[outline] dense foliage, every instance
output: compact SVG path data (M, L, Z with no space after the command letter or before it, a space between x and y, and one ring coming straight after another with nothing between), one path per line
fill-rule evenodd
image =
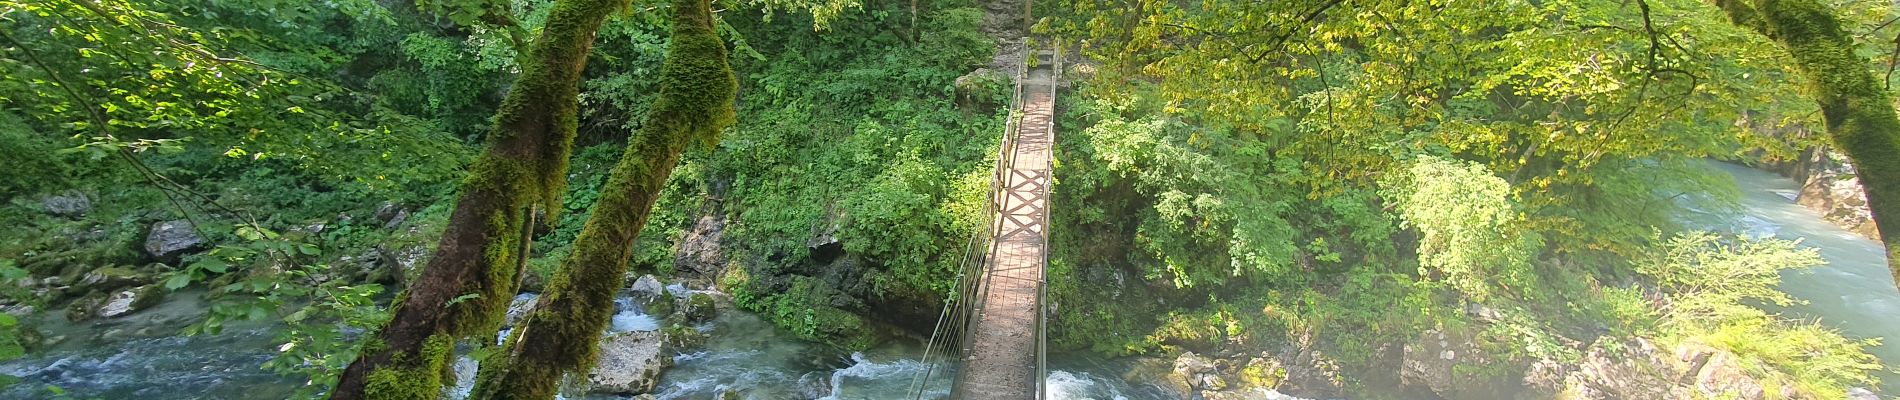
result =
M1051 233L1052 340L1060 349L1108 354L1264 353L1300 347L1347 371L1388 371L1395 351L1431 332L1464 333L1484 353L1472 376L1506 377L1539 363L1576 364L1594 349L1640 340L1726 350L1762 381L1820 399L1877 382L1874 344L1770 311L1795 300L1777 290L1780 273L1821 264L1814 252L1795 242L1698 232L1678 218L1685 210L1730 208L1737 191L1706 161L1782 161L1838 143L1788 132L1827 127L1834 110L1796 99L1827 88L1789 47L1785 31L1733 13L1734 1L1249 1L1037 2L1031 48L1059 48L1081 61L1063 75ZM0 361L49 346L32 328L50 318L86 319L113 296L202 296L210 312L177 330L210 335L239 320L270 321L281 347L264 368L296 377L303 395L322 396L367 341L414 281L449 223L460 183L511 164L478 160L513 112L550 102L503 101L536 71L530 46L549 29L556 0L296 1L0 0L0 160L12 178L0 180L0 279ZM667 78L668 1L616 2L582 49L555 49L579 64L577 102L549 107L574 134L540 154L523 196L539 210L502 216L515 234L482 256L525 266L524 291L568 289L577 271L653 273L668 281L714 286L792 336L850 351L925 333L955 286L967 239L985 227L985 196L1008 102L1008 70L1021 61L994 26L1021 16L975 1L718 0L702 45L721 44L737 83L736 105L661 152L643 151L641 131L664 131L683 105L660 100ZM1892 78L1895 6L1878 2L1815 1L1831 10L1848 55L1889 61L1845 64L1856 74ZM484 322L417 343L436 357L486 341L507 294L469 292L443 306L483 305ZM608 244L581 244L598 205L617 196L641 196L640 223ZM1369 373L1342 382L1354 396L1402 396ZM179 251L152 251L150 237L174 228L200 239ZM627 265L563 265L563 259L627 249ZM410 394L433 395L447 358L433 357L424 384ZM607 178L618 164L642 174L640 191ZM690 241L719 248L717 261L688 259ZM573 350L569 370L593 358L589 336ZM1886 95L1887 83L1855 81L1848 90Z
M1065 345L1119 353L1164 350L1268 349L1321 336L1335 358L1368 370L1388 369L1384 344L1407 344L1426 331L1478 331L1476 341L1493 346L1495 375L1537 359L1573 363L1601 328L1626 336L1697 336L1710 329L1747 329L1718 342L1796 375L1804 392L1822 397L1869 381L1873 364L1858 345L1813 326L1783 325L1767 314L1723 315L1751 322L1690 326L1673 313L1655 330L1630 314L1632 297L1666 298L1667 307L1737 307L1774 299L1775 270L1812 264L1782 245L1719 246L1711 253L1762 259L1754 282L1724 280L1725 289L1691 289L1648 259L1662 247L1680 253L1729 241L1700 233L1666 241L1651 232L1680 232L1675 216L1685 206L1719 210L1733 194L1700 160L1784 157L1809 144L1792 141L1758 126L1819 125L1812 103L1781 101L1770 93L1795 93L1786 53L1704 3L1671 1L1615 2L1141 2L1081 5L1038 26L1077 40L1079 50L1102 64L1077 78L1089 84L1070 102L1058 180L1056 285L1059 337ZM1744 349L1800 336L1833 368L1803 368L1793 360ZM1892 10L1858 5L1842 8L1843 18L1877 26ZM1666 288L1654 293L1640 282L1657 282Z

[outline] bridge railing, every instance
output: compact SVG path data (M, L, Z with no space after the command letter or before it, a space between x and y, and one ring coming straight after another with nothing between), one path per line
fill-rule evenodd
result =
M1025 114L1022 108L1024 89L1028 68L1026 64L1016 71L1005 127L1000 133L998 151L992 166L992 177L986 195L983 219L986 223L985 229L974 232L967 243L957 270L957 287L952 297L946 299L936 327L926 345L923 362L927 367L914 379L911 390L914 399L922 399L930 384L936 377L938 362L956 363L969 352L973 313L982 308L982 277L990 257L994 253L993 238L1002 228L1003 220L1000 216L1003 205L1009 169L1014 166L1021 122Z
M1041 250L1041 264L1043 268L1038 268L1036 301L1037 357L1037 399L1048 399L1047 383L1049 372L1047 361L1047 338L1049 306L1047 271L1051 244L1050 239L1053 204L1054 174L1053 164L1055 144L1055 105L1063 71L1063 48L1060 41L1050 40L1053 49L1051 75L1049 84L1050 118L1047 135L1051 156L1044 159L1043 171L1047 171L1044 198L1045 205L1042 209Z

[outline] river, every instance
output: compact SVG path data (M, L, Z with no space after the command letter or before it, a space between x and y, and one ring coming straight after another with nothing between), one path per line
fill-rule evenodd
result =
M47 386L56 386L78 398L201 399L280 399L290 394L296 383L257 368L275 354L270 326L236 325L221 335L185 337L171 335L203 311L197 293L183 292L160 306L119 320L69 325L58 311L46 315L38 328L48 336L66 336L66 340L50 349L0 364L0 373L25 377L22 383L0 390L0 399L59 399ZM751 314L730 311L701 329L713 336L706 347L678 356L674 367L665 373L655 396L661 399L707 399L730 390L747 399L907 399L913 376L927 365L917 360L918 344L899 340L863 352L835 352L789 338ZM1900 332L1900 291L1895 290L1878 243L1837 228L1791 200L1798 187L1788 179L1745 167L1717 163L1715 167L1733 176L1744 193L1739 214L1693 214L1689 219L1711 229L1803 240L1803 245L1817 248L1829 264L1809 270L1784 273L1781 289L1807 303L1784 308L1785 315L1818 321L1856 338L1885 338ZM1153 384L1122 380L1126 362L1075 355L1053 355L1049 387L1055 399L1164 399L1172 395ZM658 324L623 303L614 330L651 330ZM1900 360L1900 345L1881 345L1870 350L1884 360ZM1883 374L1887 393L1894 393L1900 377ZM948 389L937 384L928 392L940 396Z
M1710 229L1801 241L1802 246L1817 248L1826 264L1807 270L1783 272L1780 289L1804 303L1781 308L1784 316L1813 321L1841 331L1850 338L1900 338L1900 291L1896 290L1881 244L1828 223L1816 212L1796 204L1793 200L1801 189L1795 181L1772 173L1728 163L1711 163L1733 177L1742 192L1739 215L1702 214L1691 219ZM1886 343L1867 350L1881 359L1889 371L1880 374L1883 393L1900 393L1900 376L1891 372L1900 362L1900 344Z

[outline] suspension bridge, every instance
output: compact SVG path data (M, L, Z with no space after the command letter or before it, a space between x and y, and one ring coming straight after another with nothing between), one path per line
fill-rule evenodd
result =
M971 238L960 272L958 294L947 301L926 349L925 363L945 365L921 372L912 386L915 399L931 398L933 383L949 380L949 399L1046 399L1048 300L1045 269L1048 257L1048 203L1052 173L1054 138L1054 107L1062 58L1059 49L1034 51L1016 72L1010 113L1001 139L988 196L989 227Z

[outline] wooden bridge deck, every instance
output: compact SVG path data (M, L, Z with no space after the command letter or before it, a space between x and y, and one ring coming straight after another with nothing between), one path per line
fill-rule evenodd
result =
M968 352L952 392L960 399L1031 399L1036 397L1040 379L1039 294L1042 289L1046 247L1045 236L1053 141L1054 73L1046 66L1029 70L1023 83L1023 115L1016 138L1014 157L1004 174L998 216L998 229L992 239L991 253L982 273L974 326L970 334Z

